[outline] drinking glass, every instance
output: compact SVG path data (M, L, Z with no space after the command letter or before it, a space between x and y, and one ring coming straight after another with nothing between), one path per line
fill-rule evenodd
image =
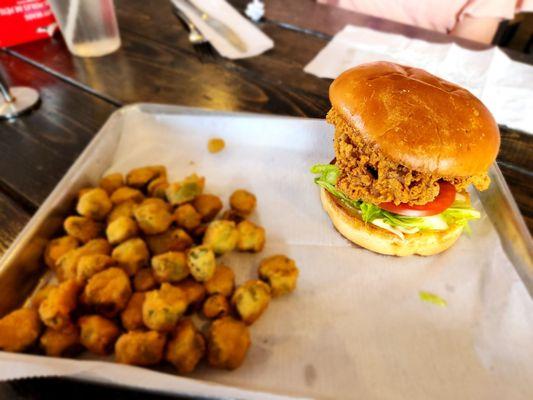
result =
M115 12L113 0L49 0L50 5L61 30L65 41L70 52L76 56L85 57L99 57L113 52L119 48L121 44Z

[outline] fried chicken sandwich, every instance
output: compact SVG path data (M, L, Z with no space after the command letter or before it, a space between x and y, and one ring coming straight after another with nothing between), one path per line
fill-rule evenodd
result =
M327 116L327 121L335 126L334 142L335 158L330 164L316 164L311 171L317 175L315 181L321 188L321 200L324 208L338 231L352 242L378 253L402 256L415 254L430 255L444 251L456 241L469 221L480 217L479 212L471 207L467 188L470 184L483 191L491 184L486 171L496 158L500 142L498 126L489 111L474 95L462 88L419 69L386 62L376 62L355 67L341 74L330 86L329 95L332 107Z

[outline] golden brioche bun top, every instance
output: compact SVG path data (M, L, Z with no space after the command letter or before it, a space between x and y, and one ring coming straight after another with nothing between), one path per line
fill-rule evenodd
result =
M411 169L446 176L467 176L485 173L497 156L500 143L499 129L490 112L474 95L462 88L419 69L386 62L376 62L358 66L341 74L330 86L329 95L332 106L344 119L368 141L377 145L384 156Z

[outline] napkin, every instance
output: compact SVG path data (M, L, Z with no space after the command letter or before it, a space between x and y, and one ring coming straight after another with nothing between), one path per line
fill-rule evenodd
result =
M247 49L244 53L234 47L222 36L218 33L193 11L191 7L184 0L172 0L173 4L180 8L195 25L198 29L216 49L221 56L231 59L246 58L256 56L272 48L274 44L272 40L252 23L244 17L234 8L224 0L189 0L210 16L217 19L232 29L246 45Z
M486 105L500 124L527 132L533 133L533 114L524 111L533 109L533 66L513 61L499 49L495 47L487 50L475 51L463 48L454 43L434 43L370 29L348 25L334 37L326 47L320 51L312 61L304 67L304 71L322 78L335 78L342 72L361 63L377 61L389 61L419 67L468 89Z

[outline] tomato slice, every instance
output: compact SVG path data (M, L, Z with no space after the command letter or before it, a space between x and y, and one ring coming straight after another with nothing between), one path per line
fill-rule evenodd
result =
M399 215L419 217L436 215L442 212L452 205L454 201L456 193L455 187L451 183L444 181L439 181L440 190L436 198L432 201L423 205L409 205L406 203L402 203L397 205L392 202L380 203L379 207L385 210Z

